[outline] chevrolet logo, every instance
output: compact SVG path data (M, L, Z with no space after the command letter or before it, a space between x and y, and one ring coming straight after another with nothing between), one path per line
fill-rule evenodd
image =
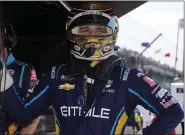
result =
M71 85L71 84L66 83L63 85L59 85L59 88L58 89L70 90L75 88L75 85Z

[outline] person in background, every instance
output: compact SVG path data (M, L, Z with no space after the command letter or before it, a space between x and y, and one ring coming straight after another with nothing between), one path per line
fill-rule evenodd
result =
M1 21L0 24L0 32L1 58L5 59L5 63L7 68L7 71L13 79L14 83L14 86L18 88L19 87L20 98L25 101L25 98L29 97L32 92L33 92L34 88L38 82L36 73L34 68L31 64L27 64L16 60L14 56L13 55L12 50L16 45L17 41L16 36L16 34L10 22L8 21ZM33 134L39 122L39 117L33 120L27 124L23 126L16 125L12 119L8 114L3 108L1 108L0 117L0 133L4 133L12 135L23 134ZM4 99L4 94L0 94L1 97L2 103ZM14 112L14 110L11 111Z
M136 108L130 118L127 123L127 126L126 126L124 134L138 134L136 133L142 129L142 119L141 114L138 108Z

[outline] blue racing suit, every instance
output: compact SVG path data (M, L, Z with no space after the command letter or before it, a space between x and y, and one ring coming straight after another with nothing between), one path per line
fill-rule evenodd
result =
M14 81L14 85L17 89L18 93L19 92L21 100L25 100L23 99L26 98L33 92L33 88L36 86L37 80L36 73L34 67L30 64L26 64L16 60L15 59L12 53L8 56L6 64L7 66L7 70L13 79ZM21 127L16 125L12 122L14 122L5 110L2 107L2 111L0 117L0 133L5 133L5 132L9 134L17 134L21 129ZM3 94L0 93L2 97L3 99ZM15 111L13 110L12 110L13 112Z
M126 68L122 64L113 68L109 81L97 80L94 75L94 68L88 67L81 63L82 71L78 75L74 77L66 75L67 69L66 65L55 66L47 73L42 76L39 83L36 87L34 93L24 101L19 97L19 93L16 86L11 86L5 93L4 108L17 124L24 124L44 113L51 104L53 108L56 116L56 121L60 129L60 134L91 135L91 134L96 135L121 134L125 127L128 119L131 115L137 105L141 105L152 112L158 115L157 119L149 126L143 129L143 134L164 135L168 134L180 123L184 116L183 111L180 106L170 93L144 74L136 69ZM85 81L87 83L88 93L87 99L84 92ZM86 72L82 70L86 68Z

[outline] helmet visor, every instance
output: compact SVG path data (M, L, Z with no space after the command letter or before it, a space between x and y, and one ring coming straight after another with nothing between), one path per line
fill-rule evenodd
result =
M75 42L82 47L89 48L91 46L92 46L98 49L99 48L103 47L111 43L112 42L112 38L111 36L109 37L99 38L93 37L79 36L75 36Z
M71 19L68 24L69 26L70 31L71 29L72 34L76 35L91 36L105 36L112 35L117 27L117 25L113 18L108 15L103 13L101 15L93 14L84 14L86 15L82 14L87 12L83 12L83 13L78 14L72 18ZM99 13L101 13L100 11Z

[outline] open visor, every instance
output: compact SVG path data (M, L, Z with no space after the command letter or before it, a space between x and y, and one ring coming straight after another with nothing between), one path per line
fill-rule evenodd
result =
M110 36L108 37L100 38L92 37L78 36L77 35L74 39L76 43L82 47L88 48L88 47L92 46L96 48L100 48L105 46L111 43L113 39L114 38Z
M109 15L105 14L98 15L96 14L91 14L83 15L83 12L80 17L80 15L78 15L74 16L69 23L69 29L70 29L72 34L76 35L87 36L109 36L113 35L116 28L117 28L117 24L116 24L114 19L112 19Z

